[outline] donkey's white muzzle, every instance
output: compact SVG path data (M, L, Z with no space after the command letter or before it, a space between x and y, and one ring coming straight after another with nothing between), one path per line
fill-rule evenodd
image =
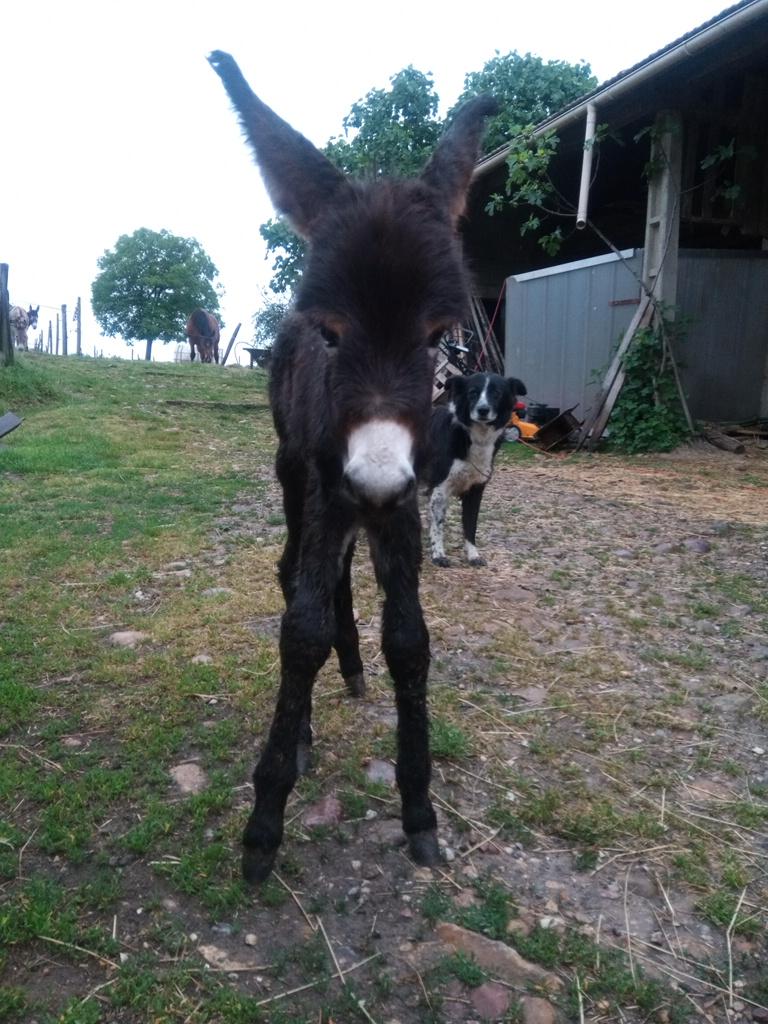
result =
M413 465L413 439L411 434L402 424L388 420L372 420L354 429L349 436L347 444L347 458L344 470L344 480L353 497L362 502L378 506L403 500L415 487L415 475Z

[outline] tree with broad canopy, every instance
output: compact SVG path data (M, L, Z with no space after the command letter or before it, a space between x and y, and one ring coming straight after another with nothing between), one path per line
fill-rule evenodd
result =
M121 235L112 250L107 250L98 261L99 273L92 285L92 308L99 325L107 336L121 335L129 345L139 340L146 342L145 359L150 360L154 341L168 342L183 339L187 320L193 309L202 308L219 316L219 297L215 280L219 271L196 239L176 236L166 230L156 231L141 227L130 235Z

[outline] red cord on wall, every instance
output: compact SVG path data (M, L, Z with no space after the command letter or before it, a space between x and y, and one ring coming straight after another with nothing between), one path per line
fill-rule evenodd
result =
M482 345L481 353L477 361L477 369L481 370L485 358L486 348L496 321L504 294L506 286L506 278L502 285L496 305L489 327Z

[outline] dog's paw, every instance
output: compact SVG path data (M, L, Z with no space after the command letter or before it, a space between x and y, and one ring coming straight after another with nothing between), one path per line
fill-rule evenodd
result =
M432 557L432 561L434 565L445 568L450 567L451 563L449 559L445 556L438 556L436 557Z

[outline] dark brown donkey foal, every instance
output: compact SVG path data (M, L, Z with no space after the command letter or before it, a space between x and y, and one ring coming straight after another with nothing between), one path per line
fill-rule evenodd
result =
M282 837L285 804L297 777L309 764L312 682L334 647L350 694L363 695L364 683L350 588L350 566L358 529L365 529L378 582L383 590L382 647L394 685L398 719L397 781L402 801L402 823L414 860L426 866L440 861L435 814L429 798L430 765L426 687L430 657L429 640L418 597L421 545L416 479L424 459L430 412L435 348L442 333L464 315L468 287L456 227L477 155L484 117L496 108L487 97L471 101L459 112L419 179L364 182L349 181L314 146L255 97L232 57L217 50L209 58L235 106L275 206L309 242L309 258L295 298L295 311L284 321L274 349L269 397L279 441L275 470L283 489L288 538L278 569L286 604L280 635L281 681L271 730L254 774L255 804L244 833L243 873L248 881L261 882L272 869Z

